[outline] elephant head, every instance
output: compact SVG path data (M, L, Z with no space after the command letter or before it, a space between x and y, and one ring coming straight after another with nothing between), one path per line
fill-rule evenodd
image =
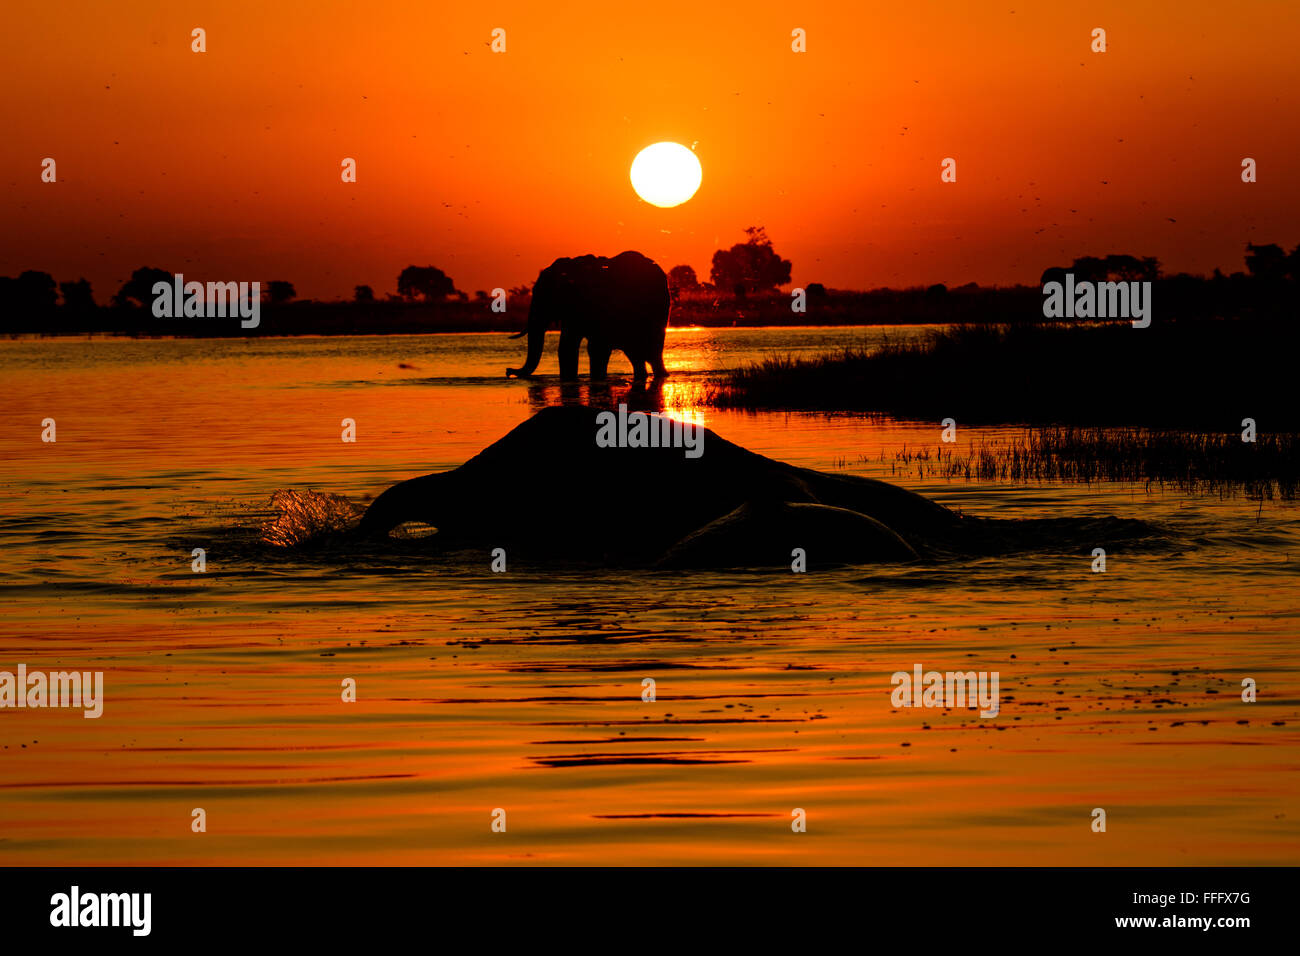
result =
M591 280L591 266L574 266L583 259L560 258L540 273L532 289L527 326L511 338L528 337L528 354L522 368L507 368L506 377L516 376L522 378L531 376L540 363L547 331L555 321L577 306L580 292ZM596 260L595 256L585 256L584 260Z
M576 379L579 343L587 340L593 377L603 377L611 349L623 350L631 359L637 379L644 377L644 363L651 363L656 375L667 375L662 360L663 342L668 319L669 299L666 275L658 265L641 254L628 251L610 259L592 255L559 259L541 272L533 288L527 327L514 337L528 336L528 355L522 368L507 368L506 376L531 377L541 361L547 328L559 323L561 378Z

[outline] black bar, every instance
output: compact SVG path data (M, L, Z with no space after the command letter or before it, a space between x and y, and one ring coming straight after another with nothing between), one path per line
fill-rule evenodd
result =
M1183 945L1195 938L1226 946L1271 938L1292 928L1297 872L1295 868L991 868L627 869L62 868L0 869L0 915L6 940L132 945L263 941L325 946L408 937L441 949L515 938L525 944L585 938L594 946L671 947L715 939L732 949L748 940L762 946L898 940L966 948L1008 934L1032 930L1041 942L1130 939L1139 945ZM87 894L149 893L149 934L137 936L132 926L51 926L58 893L68 896L75 885L84 910ZM123 911L120 922L143 928L143 908ZM1120 925L1119 921L1148 919L1153 925Z

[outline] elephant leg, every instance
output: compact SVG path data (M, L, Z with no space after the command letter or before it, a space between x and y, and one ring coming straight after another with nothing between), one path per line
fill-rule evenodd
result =
M633 367L633 377L635 382L643 382L647 379L646 363L644 357L639 353L635 353L628 356Z
M594 380L607 378L607 369L612 349L601 342L589 339L587 344L587 348L589 360L590 378Z
M562 329L559 344L559 353L560 375L562 380L572 381L578 379L578 372L579 350L582 336L572 330Z
M668 373L664 364L663 356L666 334L666 328L657 328L653 334L649 355L655 378L662 378L667 377Z

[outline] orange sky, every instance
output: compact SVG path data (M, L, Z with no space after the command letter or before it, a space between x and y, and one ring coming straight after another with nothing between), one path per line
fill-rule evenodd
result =
M1244 241L1300 243L1298 44L1300 5L1287 0L1210 3L842 2L485 3L126 0L51 3L7 2L1 31L4 191L0 275L35 267L65 279L86 275L103 303L136 266L148 264L206 280L289 279L302 297L347 297L358 282L389 293L405 264L438 264L466 291L529 283L555 256L639 249L666 267L687 262L705 279L713 250L742 240L745 225L763 224L799 282L861 288L887 285L1036 282L1042 268L1085 254L1157 255L1170 271L1240 270ZM696 145L705 176L697 197L678 209L658 209L638 200L627 178L636 151L661 139ZM1240 183L1240 162L1247 155L1259 161L1259 183ZM494 26L506 29L508 52L494 55L487 46ZM958 182L940 183L940 159L957 158ZM341 158L357 159L359 183L340 182ZM190 30L205 27L209 52L191 53ZM40 183L40 162L56 158L59 182ZM808 53L791 53L790 30L807 30ZM1107 29L1108 52L1090 52L1090 31Z

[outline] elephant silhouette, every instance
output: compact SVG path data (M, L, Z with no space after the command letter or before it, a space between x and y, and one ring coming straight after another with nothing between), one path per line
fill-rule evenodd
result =
M353 533L360 539L382 540L403 523L419 522L437 529L422 547L449 555L500 548L538 562L594 562L610 566L672 569L750 567L791 571L795 548L803 550L808 567L945 560L1042 551L1071 554L1099 544L1107 549L1161 536L1159 531L1139 520L1097 516L1006 519L961 514L907 489L862 476L821 472L761 456L707 429L700 429L700 457L689 458L681 447L600 447L595 440L602 410L583 404L546 407L455 469L400 481L375 497ZM527 493L520 493L520 475L528 475Z
M527 327L513 338L528 336L528 353L523 368L508 368L505 376L530 377L540 363L547 329L557 322L560 328L559 353L561 380L577 380L579 347L586 339L591 379L605 379L611 351L622 350L632 364L635 380L644 381L648 362L656 378L667 377L663 353L670 303L666 273L653 261L637 252L627 251L611 258L590 255L559 259L541 271L532 291Z

